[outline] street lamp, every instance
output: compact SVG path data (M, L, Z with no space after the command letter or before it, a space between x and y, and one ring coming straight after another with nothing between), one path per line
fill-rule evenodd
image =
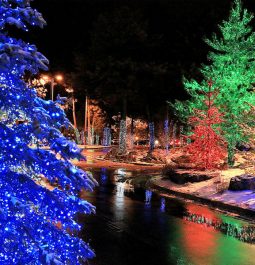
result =
M47 83L50 83L51 85L51 100L54 101L54 86L56 83L55 81L59 82L63 81L63 76L59 74L58 75L52 76L46 75L42 75L41 79L40 80L41 84L44 85Z
M57 75L56 74L55 79L60 82L63 81L63 76L61 75Z

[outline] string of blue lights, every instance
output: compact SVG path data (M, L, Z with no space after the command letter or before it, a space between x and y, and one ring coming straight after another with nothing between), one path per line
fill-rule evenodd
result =
M40 69L47 70L48 61L42 54L38 52L35 46L8 36L7 27L12 26L27 31L29 25L43 27L46 23L39 12L31 7L29 0L0 0L0 140L0 264L82 264L82 260L94 257L94 253L88 245L75 235L81 228L75 219L76 212L87 213L93 213L96 209L89 203L78 198L81 189L91 190L97 184L93 177L72 164L69 159L84 159L79 148L72 142L68 141L59 131L62 126L69 126L70 124L61 108L51 101L46 101L37 97L35 89L28 88L24 77L26 73L36 74ZM38 143L47 141L48 149L43 149L33 143Z

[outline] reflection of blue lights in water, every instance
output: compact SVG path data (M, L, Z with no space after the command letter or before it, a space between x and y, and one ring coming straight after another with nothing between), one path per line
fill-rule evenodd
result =
M101 175L100 176L101 184L106 184L108 178L106 172L106 168L101 168Z
M145 192L145 201L146 205L150 205L151 202L152 192L153 191L147 190Z
M160 210L161 212L165 212L165 198L161 198Z

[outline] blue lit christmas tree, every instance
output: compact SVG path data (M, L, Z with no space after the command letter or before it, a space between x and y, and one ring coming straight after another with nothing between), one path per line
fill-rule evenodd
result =
M63 111L51 101L45 101L37 97L35 89L28 88L22 77L27 73L35 74L40 69L46 70L48 62L44 56L38 52L35 46L14 38L8 37L7 28L14 26L27 31L27 25L44 27L45 23L40 13L30 7L30 0L0 0L0 264L22 264L26 265L43 264L82 264L82 260L90 259L95 255L88 245L75 236L80 227L75 220L76 212L89 213L94 212L94 207L87 202L79 199L78 195L81 189L92 190L96 183L92 177L70 163L70 159L83 159L80 151L75 144L66 140L61 134L59 130L62 125L68 126L69 122L66 118ZM47 141L50 148L46 150L30 145L34 141Z

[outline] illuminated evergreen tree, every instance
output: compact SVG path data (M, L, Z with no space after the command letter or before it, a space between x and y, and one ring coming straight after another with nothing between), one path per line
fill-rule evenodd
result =
M214 104L214 102L217 97L217 91L211 91L211 83L209 83L209 92L205 93L204 110L195 109L194 112L195 115L189 118L189 123L193 128L193 132L189 139L191 139L191 143L187 147L187 151L191 154L190 158L192 162L196 164L198 168L205 169L210 169L219 167L220 162L226 156L225 144L224 140L221 134L220 124L223 122L222 115Z
M22 264L32 265L39 264L82 264L81 260L92 258L94 254L90 247L75 235L75 231L81 228L75 220L76 212L89 213L94 212L94 207L89 203L78 198L79 191L84 188L91 190L96 183L89 175L71 164L70 159L82 158L80 151L75 144L66 140L59 131L61 125L70 125L64 114L63 110L51 101L45 101L37 96L35 89L28 88L23 79L24 72L37 73L39 69L47 70L48 60L38 51L35 46L8 36L7 31L7 26L11 25L27 31L27 25L31 25L43 27L45 23L40 13L30 7L30 0L0 0L0 150L0 263L5 265ZM37 142L45 140L48 142L49 150L41 149L30 145L35 138Z
M245 135L240 123L244 116L255 104L255 96L252 90L252 85L255 81L255 35L250 24L254 16L243 9L240 0L235 0L234 5L230 13L229 19L223 22L219 27L221 34L220 38L214 34L211 40L207 39L205 41L212 49L208 57L210 64L202 67L201 72L204 78L203 82L200 83L193 79L184 81L185 88L191 97L191 99L185 102L176 102L175 106L181 118L186 119L190 116L194 109L202 109L205 96L201 91L208 92L206 84L211 77L214 80L215 86L219 88L219 93L214 103L218 106L221 113L224 113L224 121L221 125L225 138L228 143L228 161L231 166L234 162L234 148L237 142L246 140Z

